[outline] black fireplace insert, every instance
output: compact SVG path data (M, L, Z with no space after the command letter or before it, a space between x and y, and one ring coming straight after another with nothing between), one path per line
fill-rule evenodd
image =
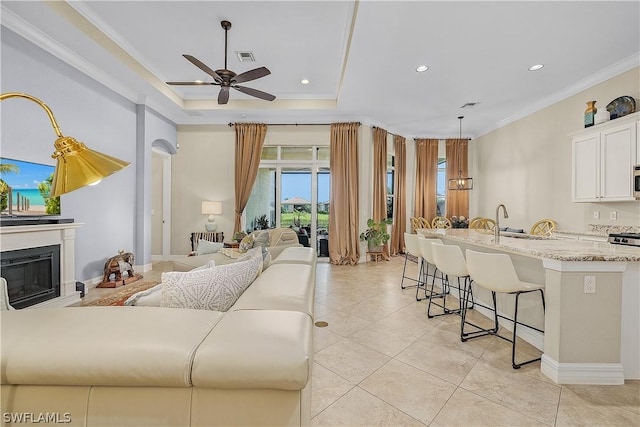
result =
M60 296L61 291L60 284L60 245L47 246L1 252L0 257L2 276L6 279L7 283L9 302L14 308L19 309L34 305Z

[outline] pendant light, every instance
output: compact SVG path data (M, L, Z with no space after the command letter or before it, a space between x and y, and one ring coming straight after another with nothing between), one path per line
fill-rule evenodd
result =
M473 178L469 177L463 177L462 170L462 159L459 155L459 170L458 177L454 178L448 180L448 190L471 190L473 187ZM458 118L460 121L460 139L462 139L462 120L465 116L459 116Z

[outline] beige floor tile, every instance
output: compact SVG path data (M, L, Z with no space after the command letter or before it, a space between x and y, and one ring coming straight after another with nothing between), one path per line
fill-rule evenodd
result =
M395 310L381 305L376 302L369 299L365 300L350 306L341 309L340 311L356 316L371 322L375 322L395 312Z
M322 320L321 317L325 315L331 311L327 305L316 302L314 304L314 316L315 320Z
M395 356L426 333L433 328L433 325L416 318L413 314L401 312L396 312L375 323L364 328L350 335L349 338L354 341L367 346L389 356Z
M396 359L450 382L459 385L476 363L490 342L493 337L483 342L476 340L464 343L460 342L459 333L459 323L443 323L435 327L421 338L412 344L405 350L396 356Z
M523 415L518 412L493 402L475 394L459 388L456 391L431 424L432 427L441 426L489 426L493 427L508 426L544 426L549 424L544 424Z
M345 337L371 324L371 322L355 316L339 311L334 311L324 315L322 319L330 324L325 328L332 332Z
M556 425L565 426L640 426L640 381L630 381L623 385L616 386L567 385L562 387Z
M314 353L319 351L343 339L343 337L334 333L330 331L325 327L314 327Z
M313 418L320 412L336 401L354 387L355 385L320 365L314 363L312 379L312 388L311 417Z
M311 420L313 426L389 426L423 426L425 425L407 415L391 405L356 387L328 408Z
M354 342L348 339L344 339L316 353L314 357L315 362L319 364L344 378L352 383L357 384L391 359L389 357L360 344Z
M540 381L512 368L510 363L498 368L484 362L480 360L471 370L462 383L460 387L507 407L547 425L553 425L556 416L560 395L561 387Z
M456 389L454 385L396 360L392 360L368 377L360 384L361 388L424 423L429 424L449 399Z
M386 292L382 292L384 293L379 293L370 297L368 300L380 305L396 310L403 308L415 301L414 297L411 293L405 294L398 294Z

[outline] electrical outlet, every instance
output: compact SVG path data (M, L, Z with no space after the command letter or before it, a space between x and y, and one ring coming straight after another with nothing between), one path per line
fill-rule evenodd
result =
M617 218L617 212L615 211L611 211L610 214L610 220L616 220Z
M593 211L593 219L600 219L600 212L598 211Z
M596 277L594 276L584 276L584 293L587 294L595 294L596 292Z

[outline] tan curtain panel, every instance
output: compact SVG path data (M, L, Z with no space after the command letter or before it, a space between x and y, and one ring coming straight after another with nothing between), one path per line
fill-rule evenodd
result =
M390 251L391 255L397 255L404 252L404 233L406 230L406 165L406 141L404 137L396 135L394 138L395 164L394 185L394 210Z
M378 127L373 129L374 133L373 138L373 195L372 218L377 222L384 221L387 217L387 187L386 183L387 173L387 131ZM389 251L388 244L385 244L383 250L386 258L388 258Z
M386 183L387 171L387 131L378 127L373 129L373 210L372 217L374 221L379 222L387 218L387 187Z
M360 256L359 233L359 203L358 198L359 194L358 175L358 139L359 123L338 123L331 125L330 150L331 189L330 198L329 233L329 254L331 263L341 265L357 265Z
M414 202L414 217L423 217L430 221L436 216L437 205L436 194L437 185L438 139L415 139L416 147L416 178Z
M250 196L257 174L260 162L262 149L268 127L264 124L252 123L237 123L234 125L235 131L235 214L234 233L240 231L241 227L241 217Z
M446 176L447 180L458 177L461 170L463 178L468 176L468 139L448 139L446 142L446 155L447 161ZM469 214L469 192L465 190L447 190L446 195L446 216L450 218L453 216L464 216L468 218Z

